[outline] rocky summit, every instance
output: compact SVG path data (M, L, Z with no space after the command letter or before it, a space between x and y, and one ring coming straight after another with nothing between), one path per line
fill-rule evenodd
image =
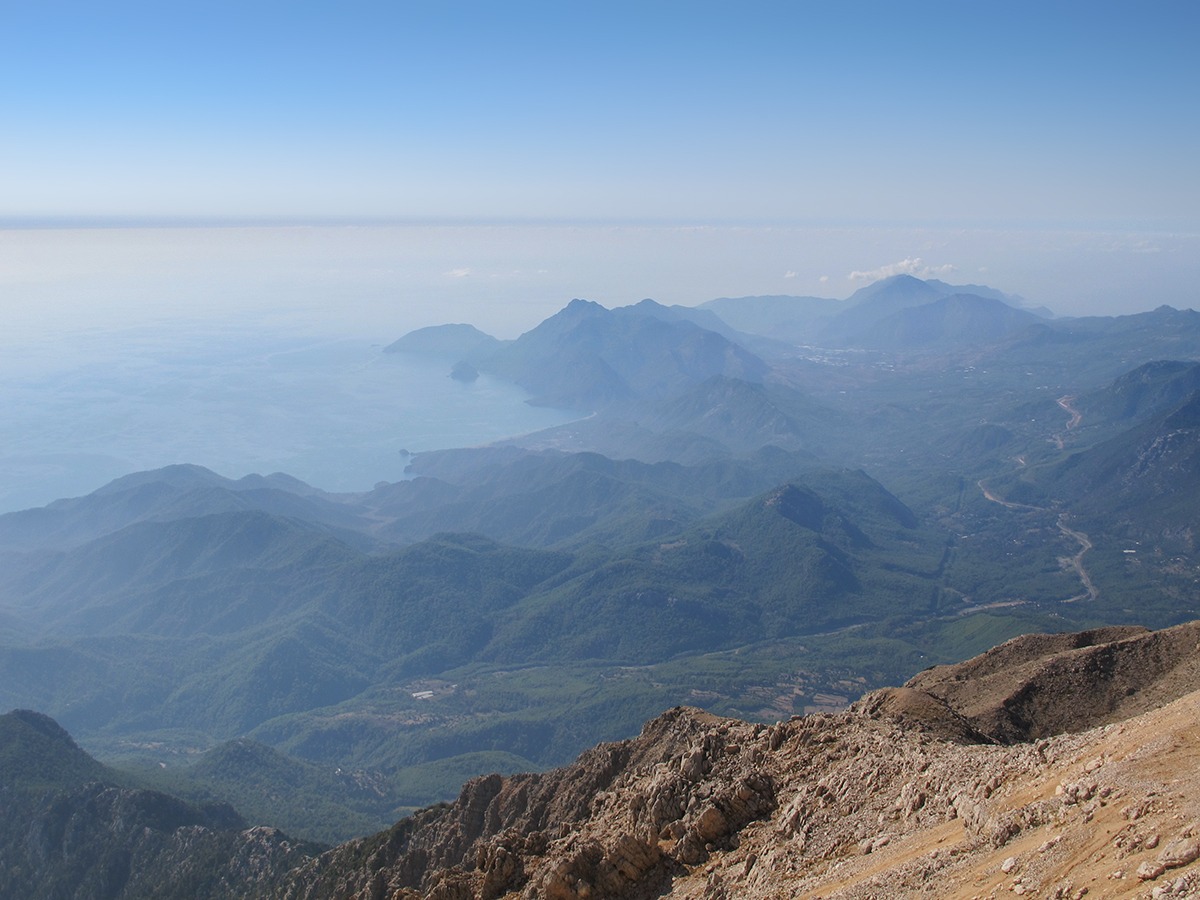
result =
M483 777L467 782L456 802L428 807L387 830L328 850L246 822L227 805L194 806L158 792L106 783L120 774L95 763L50 718L20 711L0 719L0 896L85 900L646 900L944 898L1200 898L1200 621L1152 632L1140 627L1108 627L1080 633L1020 636L964 663L927 669L902 687L872 691L841 714L817 713L770 725L752 724L678 706L646 724L637 738L593 747L569 766L540 774Z
M1108 628L1072 635L1026 635L965 663L926 670L903 687L871 692L842 714L813 714L772 725L750 724L679 706L647 724L639 737L586 751L573 765L544 774L485 777L468 782L456 803L429 808L378 835L339 846L288 871L264 894L290 900L483 900L687 898L992 898L1011 894L1042 898L1200 897L1200 622L1155 632L1139 628Z

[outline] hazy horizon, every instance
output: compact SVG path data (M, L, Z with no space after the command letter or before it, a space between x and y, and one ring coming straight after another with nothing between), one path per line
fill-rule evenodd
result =
M898 272L955 283L987 284L1064 316L1129 314L1165 305L1192 307L1200 284L1200 231L1162 232L1011 229L881 225L514 224L325 225L186 227L29 228L0 230L0 289L5 293L6 345L41 341L53 334L190 321L389 342L411 329L448 322L468 322L501 338L515 338L578 296L612 308L650 298L665 304L696 305L717 297L770 294L844 298L871 281Z
M873 279L897 272L989 285L1065 316L1127 314L1166 305L1193 307L1200 278L1200 123L1190 115L1200 62L1190 45L1198 13L1188 4L1087 6L1011 3L1002 11L940 2L902 9L890 3L804 4L351 4L286 8L216 2L149 10L138 3L30 5L6 11L6 53L0 60L0 312L0 368L11 455L28 429L80 446L92 439L71 393L94 373L140 372L153 395L156 378L184 378L171 360L206 359L250 371L279 347L381 346L420 326L465 321L501 338L515 338L578 296L613 308L642 300L692 306L719 297L769 294L844 298ZM143 406L147 419L128 422L129 434L174 446ZM155 450L119 457L131 465L162 458ZM131 403L137 382L119 380L117 394ZM180 395L208 410L213 399L200 392Z

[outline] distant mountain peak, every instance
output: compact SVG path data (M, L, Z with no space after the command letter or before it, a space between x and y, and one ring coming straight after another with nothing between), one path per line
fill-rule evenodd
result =
M872 283L859 289L846 302L859 302L882 293L905 293L934 296L942 293L934 287L922 280L908 274L897 274Z
M579 314L602 315L611 311L597 302L578 298L573 298L558 315L569 314L579 315Z
M478 370L509 379L534 394L531 404L585 409L636 398L660 398L715 374L728 374L759 381L769 368L761 359L723 335L695 323L674 308L666 308L647 298L636 305L609 310L597 303L575 299L557 313L493 353L471 360Z
M851 345L872 349L896 350L930 346L948 346L979 343L998 339L1007 334L1038 322L1033 313L1012 306L999 299L964 293L955 293L915 306L909 306L876 321L867 328L849 335Z
M468 324L446 324L418 329L410 332L383 348L384 353L410 353L435 356L465 356L484 348L496 346L499 342L493 337Z
M948 295L957 294L969 294L999 301L1015 308L1025 309L1046 318L1054 318L1053 313L1044 307L1031 308L1025 298L1015 294L1008 294L988 286L974 284L954 285L935 279L927 279L925 283Z
M115 479L92 493L96 495L110 494L128 490L145 484L158 483L179 487L194 488L218 485L223 486L229 485L234 482L200 465L186 463L169 465L157 469L134 473Z
M856 291L845 303L846 309L837 315L820 334L820 340L828 346L843 346L856 335L862 333L884 319L907 308L925 305L941 299L944 295L941 291L912 276L902 274L883 279Z
M899 273L879 280L871 286L888 286L908 284L913 285L920 284L925 285L927 282L914 276L904 273Z

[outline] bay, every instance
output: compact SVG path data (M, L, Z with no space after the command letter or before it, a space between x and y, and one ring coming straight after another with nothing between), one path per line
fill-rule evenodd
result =
M4 443L0 455L0 511L22 509L89 492L120 475L177 463L197 463L230 478L283 471L320 488L340 492L368 490L378 482L401 480L411 453L449 447L471 446L569 421L579 413L528 406L526 391L486 375L469 384L449 378L452 361L383 353L381 343L360 339L274 334L254 329L221 330L175 321L171 326L79 333L25 349L8 348L0 365L0 417Z

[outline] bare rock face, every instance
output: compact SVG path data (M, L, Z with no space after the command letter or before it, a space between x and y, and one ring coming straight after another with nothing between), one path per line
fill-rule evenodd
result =
M1200 693L1189 693L1199 661L1200 625L1154 633L1131 628L1018 639L965 664L924 672L903 688L874 692L840 715L815 714L768 727L718 718L698 710L679 707L648 723L636 739L597 747L568 767L541 775L481 778L466 785L457 803L425 810L381 835L344 845L293 870L268 896L305 900L417 900L598 900L768 898L996 897L1002 892L1040 897L1141 896L1200 896ZM1071 704L1072 692L1093 692Z
M406 890L442 900L500 897L515 891L531 897L635 897L656 895L681 870L681 860L695 864L717 849L729 849L745 824L775 809L774 784L741 749L765 728L722 720L696 709L676 708L646 725L638 739L600 746L582 755L573 765L541 775L490 776L469 782L454 805L427 810L381 835L343 845L294 874L285 896L298 898L399 896Z

